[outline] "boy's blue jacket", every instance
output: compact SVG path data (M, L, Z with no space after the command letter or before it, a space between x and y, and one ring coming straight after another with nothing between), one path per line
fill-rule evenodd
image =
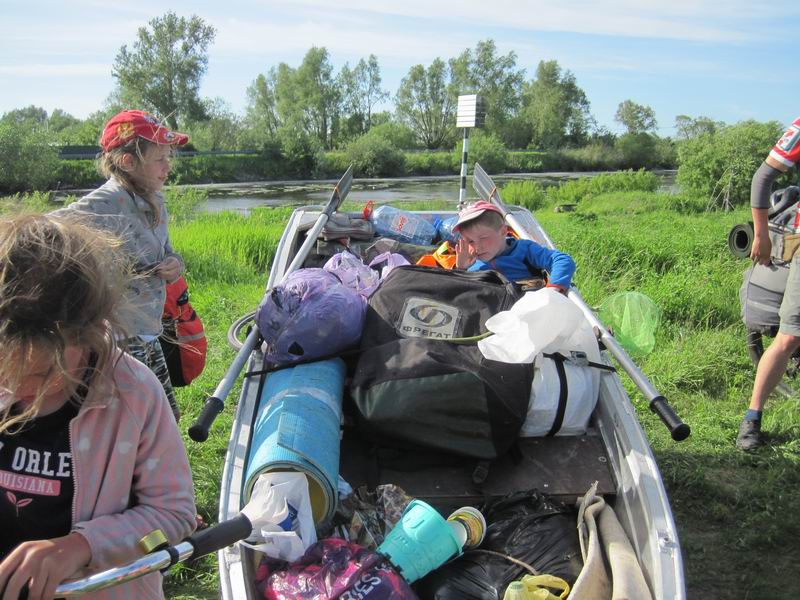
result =
M503 252L487 263L477 259L467 270L469 271L494 270L498 271L511 281L518 281L528 279L532 276L528 264L537 269L545 269L549 274L549 283L566 288L570 287L571 279L576 267L572 258L567 254L559 251L546 248L530 240L517 240L513 238L506 238L507 247Z

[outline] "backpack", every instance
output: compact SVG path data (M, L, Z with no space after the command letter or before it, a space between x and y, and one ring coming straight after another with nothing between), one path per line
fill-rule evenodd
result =
M188 286L182 276L173 282L166 285L166 297L162 319L163 331L159 338L164 354L171 382L174 387L186 386L203 372L206 360L207 343L202 322L189 302Z
M358 423L363 435L385 446L431 450L462 457L492 460L511 448L526 417L533 374L532 365L504 363L485 359L475 343L457 343L446 340L474 336L486 331L485 322L496 313L510 308L521 294L505 277L494 271L463 272L403 265L394 269L371 296L361 342L361 351L352 381L351 395L358 409Z

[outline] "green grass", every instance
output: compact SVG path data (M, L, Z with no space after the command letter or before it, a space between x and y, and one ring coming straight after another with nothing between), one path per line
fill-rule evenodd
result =
M572 254L579 265L575 280L589 306L598 306L614 292L637 290L650 296L663 311L655 350L637 363L692 428L691 438L676 444L629 380L622 376L658 461L678 525L690 598L794 599L800 597L800 579L792 575L800 562L800 520L794 502L800 483L800 412L797 398L772 397L765 410L764 425L771 433L772 445L751 456L734 450L734 438L751 390L754 371L747 356L737 294L746 262L732 258L726 247L727 233L734 224L748 220L746 208L732 213L704 212L704 200L652 192L623 191L597 195L580 203L575 213L556 213L545 203L536 216L561 249ZM273 253L290 210L263 208L246 217L232 214L200 215L170 225L173 244L186 257L192 302L204 321L209 339L208 365L203 375L188 388L177 390L186 430L236 354L226 345L226 330L233 319L255 308L262 295ZM195 482L199 510L207 520L216 520L219 482L238 390L234 390L204 445L186 439ZM217 598L217 581L212 558L172 571L165 591L170 598ZM452 203L442 203L433 208L452 208ZM417 202L403 207L423 207Z

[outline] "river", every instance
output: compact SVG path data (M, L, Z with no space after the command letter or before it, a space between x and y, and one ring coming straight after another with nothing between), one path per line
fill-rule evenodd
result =
M314 204L323 204L329 199L335 180L317 181L288 181L229 184L209 184L193 186L209 191L206 210L210 212L233 211L245 212L254 207ZM456 203L459 197L460 176L442 176L438 177L423 177L380 179L355 179L347 200L365 203L370 200L380 203L437 199L451 200ZM535 180L546 186L581 177L592 177L600 173L584 173L549 172L544 173L499 175L492 178L500 186L514 180ZM674 191L674 171L657 171L662 191ZM471 199L477 195L472 188L470 175L467 183L466 198Z

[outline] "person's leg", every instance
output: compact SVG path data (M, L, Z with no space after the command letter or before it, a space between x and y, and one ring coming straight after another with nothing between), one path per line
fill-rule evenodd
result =
M157 377L161 383L166 395L176 420L176 422L180 420L180 410L178 406L161 345L157 339L149 341L144 341L139 337L133 337L126 340L126 351L139 361L149 367Z
M800 337L779 332L772 343L767 349L759 361L750 402L749 409L761 412L767 399L777 386L786 372L788 362L792 354L800 345Z
M779 312L780 320L779 332L772 343L763 354L758 365L748 410L740 426L736 442L737 449L751 450L764 445L765 440L761 430L761 417L764 405L783 377L792 354L800 345L800 262L800 253L794 257L790 266L786 287Z

